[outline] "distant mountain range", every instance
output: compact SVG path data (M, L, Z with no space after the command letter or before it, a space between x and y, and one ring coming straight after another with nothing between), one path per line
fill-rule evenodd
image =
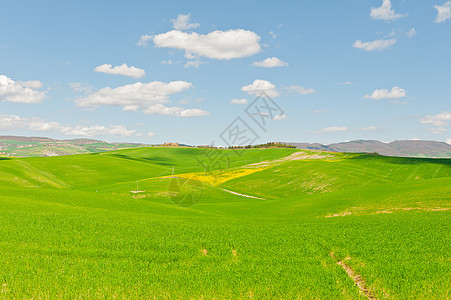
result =
M83 139L61 140L41 137L0 136L0 156L27 157L52 156L71 155L75 154L94 153L128 148L147 147L152 146L147 144L131 143L109 143L104 141L92 139ZM416 140L401 140L388 143L372 140L359 140L355 141L336 143L325 145L317 143L306 143L284 142L283 143L295 146L299 149L321 150L325 151L340 152L375 153L388 156L423 157L451 158L451 145L443 142ZM185 145L179 144L179 146L190 147L189 145Z
M0 136L0 156L27 157L55 156L102 152L120 149L142 147L150 145L131 143L110 143L98 140L90 139L59 140L43 137L31 137L9 136Z
M285 142L285 144L289 144L295 146L300 149L323 150L323 151L342 152L371 153L376 153L387 156L421 157L451 158L451 145L443 142L418 140L403 140L386 143L374 140L358 140L354 141L337 143L326 145L315 143L297 143Z

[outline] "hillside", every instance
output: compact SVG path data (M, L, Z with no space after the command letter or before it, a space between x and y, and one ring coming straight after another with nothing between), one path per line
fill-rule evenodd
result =
M121 149L148 146L148 145L129 143L110 143L98 140L88 139L57 140L44 137L31 137L9 136L0 136L0 156L29 157L56 156L77 154L94 153Z
M382 155L391 156L416 157L438 157L451 158L451 145L443 142L415 140L404 140L387 143L371 140L356 140L358 141L343 142L326 145L315 143L285 143L296 146L299 149L321 150L325 151L342 152L367 153L378 153Z
M58 157L0 158L0 237L2 298L112 298L241 299L245 298L310 299L445 299L449 297L450 263L451 159L386 157L371 155L291 149L262 149L230 150L164 147L151 147Z

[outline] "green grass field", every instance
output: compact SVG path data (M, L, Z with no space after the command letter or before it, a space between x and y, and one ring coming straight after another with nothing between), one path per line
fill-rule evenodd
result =
M0 294L2 298L129 298L234 299L238 298L331 299L450 299L451 265L450 211L451 207L451 159L400 158L355 154L301 151L294 149L210 150L183 148L138 148L102 153L44 158L0 159ZM223 157L217 165L210 160L217 155Z

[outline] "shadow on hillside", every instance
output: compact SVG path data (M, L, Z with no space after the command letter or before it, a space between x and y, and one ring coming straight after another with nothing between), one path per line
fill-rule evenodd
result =
M406 157L395 157L376 155L361 155L354 157L348 159L353 160L364 160L369 161L371 158L373 162L378 162L404 165L415 164L437 164L451 166L451 158L428 158Z
M11 160L11 158L5 157L0 157L0 160Z
M126 155L120 154L112 154L111 156L119 158L124 159L142 162L147 163L152 163L160 165L164 165L171 166L174 164L172 163L170 163L170 159L162 157L149 157L151 158L145 157L140 158L138 157L134 157Z

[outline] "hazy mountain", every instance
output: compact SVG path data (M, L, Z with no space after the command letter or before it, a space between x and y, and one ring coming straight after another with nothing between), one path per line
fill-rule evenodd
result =
M391 156L427 157L451 157L451 145L443 142L416 140L403 140L386 143L374 140L357 140L355 141L345 142L329 144L330 145L324 145L316 143L285 143L288 144L293 145L300 149L308 149L329 151L338 152L353 152L378 153L382 155Z
M92 139L59 140L43 137L32 137L10 136L0 136L0 156L28 157L39 156L55 156L90 153L95 153L120 149L148 146L148 145L132 143L110 143L103 141Z

